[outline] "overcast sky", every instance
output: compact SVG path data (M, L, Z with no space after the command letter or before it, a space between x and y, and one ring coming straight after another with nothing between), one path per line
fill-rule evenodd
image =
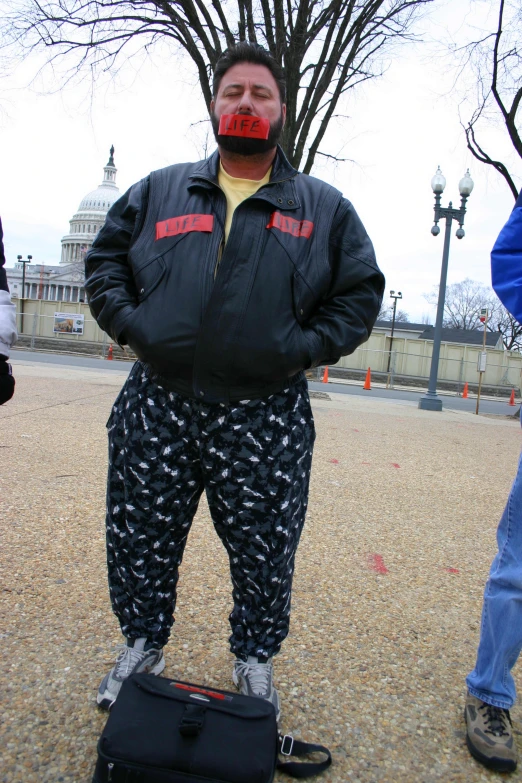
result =
M332 126L326 151L356 161L316 166L312 174L332 183L354 203L374 243L380 265L387 278L387 289L403 291L402 307L415 322L428 313L434 319L434 312L422 295L439 282L444 228L438 238L432 237L433 199L430 181L439 163L448 182L442 204L459 203L458 182L469 166L476 186L469 200L463 241L452 237L448 282L457 282L467 277L490 284L489 255L493 243L513 206L513 197L501 177L475 161L467 150L459 121L458 107L471 85L462 80L454 87L455 71L448 67L449 60L440 56L442 41L450 34L462 41L472 36L471 21L479 25L492 7L488 0L435 0L430 16L417 26L426 43L404 46L395 56L384 78L367 84L349 99L342 112L350 117ZM9 77L0 81L0 213L3 222L8 267L15 263L17 254L32 254L35 263L59 264L61 239L82 198L101 182L110 147L114 143L118 185L122 191L151 170L183 160L197 160L202 156L203 125L191 129L191 124L205 119L205 107L191 65L165 52L139 68L127 67L118 82L97 89L92 101L84 84L76 84L49 95L26 86L39 64L34 60L25 62ZM481 139L494 156L513 158L501 127L488 130ZM59 83L47 72L47 86ZM519 160L513 167L516 174L522 173Z

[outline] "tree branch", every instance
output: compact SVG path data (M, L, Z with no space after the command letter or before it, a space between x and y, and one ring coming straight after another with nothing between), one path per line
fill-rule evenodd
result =
M515 199L515 201L518 197L518 190L506 167L502 162L492 159L480 146L476 140L474 128L474 122L473 118L464 128L467 142L467 147L476 159L485 164L490 165L504 177Z
M221 53L240 39L263 43L284 68L287 80L287 120L282 141L292 163L298 168L306 154L306 170L310 170L336 106L346 93L365 80L378 77L382 71L381 58L399 43L411 38L411 24L421 10L434 0L50 0L12 0L11 11L0 19L0 50L15 61L39 51L48 51L48 63L58 68L61 63L70 65L63 78L68 81L88 70L93 81L101 74L111 74L130 58L153 53L155 45L162 40L170 42L175 50L187 53L195 67L207 108L212 98L211 73Z

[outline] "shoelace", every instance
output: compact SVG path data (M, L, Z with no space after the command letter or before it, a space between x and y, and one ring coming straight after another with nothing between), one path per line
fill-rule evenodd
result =
M134 649L124 644L119 646L120 650L115 666L115 676L121 678L128 676L134 667L143 660L146 653Z
M485 729L485 733L489 733L497 737L509 736L509 732L505 731L508 720L511 725L511 719L508 711L498 707L484 703L479 709L485 711L486 721L489 727Z
M258 695L263 695L267 693L272 675L272 663L264 663L250 664L246 662L242 662L236 665L238 675L245 677L248 681L253 692Z

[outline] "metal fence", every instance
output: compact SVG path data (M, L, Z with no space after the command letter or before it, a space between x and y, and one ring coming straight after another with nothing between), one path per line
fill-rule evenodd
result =
M92 317L86 318L82 313L70 313L62 315L81 316L69 319L59 318L54 315L40 314L36 311L19 313L17 318L19 338L24 337L29 338L28 346L32 349L44 347L55 348L59 350L65 349L64 342L69 350L74 349L75 345L84 352L88 345L95 347L91 352L106 358L109 346L113 341L98 325ZM63 325L66 320L73 321L71 329ZM74 319L82 323L77 325L75 332Z
M42 341L51 349L66 340L72 347L77 342L79 351L106 355L112 341L100 328L91 315L87 305L80 303L58 303L41 300L25 300L23 314L18 312L17 320L20 334L29 337L30 348L42 347ZM401 386L409 378L413 380L426 380L429 376L433 343L429 341L403 338L393 340L393 350L389 351L390 341L384 334L374 334L350 356L342 357L335 367L344 370L366 372L370 366L372 373L385 375L387 383L392 386L397 378L401 377ZM481 346L475 346L441 343L438 377L439 381L453 383L459 391L466 382L473 384L479 383L478 360L482 352ZM522 384L522 357L520 353L488 348L486 369L483 380L484 385L518 389Z
M393 342L393 349L390 353L390 340L384 335L371 335L369 340L349 356L341 358L336 367L347 369L365 371L370 367L373 372L404 378L428 378L431 366L433 341L402 338ZM447 343L441 343L441 348L438 369L438 379L461 386L465 383L479 383L478 362L482 353L482 346ZM517 352L487 348L485 352L487 361L483 381L487 386L520 388L522 378L522 355Z
M446 358L439 362L438 375L440 381L452 382L456 383L457 394L460 394L466 382L473 384L478 384L479 378L478 361L467 361L463 358ZM484 383L495 386L519 389L522 383L522 368L518 366L511 366L505 362L495 363L489 356L484 377ZM389 365L389 371L387 375L387 386L393 387L395 378L398 374L403 381L408 377L402 370L409 358L416 358L422 360L426 369L426 375L413 377L428 378L431 365L431 356L429 363L423 355L406 354L392 350ZM384 351L386 361L390 355L390 351Z

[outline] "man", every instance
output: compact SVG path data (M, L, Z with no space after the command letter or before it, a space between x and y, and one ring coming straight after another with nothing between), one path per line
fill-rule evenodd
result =
M8 361L10 350L17 337L16 322L16 307L11 301L5 269L5 258L3 242L3 233L2 224L0 219L0 405L9 401L14 393L15 383L11 367Z
M468 690L465 712L467 728L467 745L472 755L487 767L502 772L514 771L517 765L517 756L509 710L515 702L516 690L511 671L522 649L522 456L515 479L497 531L498 552L492 564L488 581L485 588L480 638L475 668L466 679ZM491 255L493 288L504 305L518 322L522 322L522 192L510 217L497 239Z
M279 714L279 699L273 684L272 661L288 632L294 560L306 512L314 433L304 368L337 361L367 339L379 310L384 286L371 243L351 204L329 185L295 172L277 144L286 116L284 76L279 66L262 47L243 43L222 55L215 69L210 113L219 151L199 164L180 164L155 172L130 189L113 207L86 260L86 286L93 315L114 340L130 346L139 358L116 402L109 421L109 468L107 514L107 542L110 596L126 642L115 666L99 686L98 704L105 708L116 698L123 680L133 671L161 672L165 666L162 651L172 627L179 564L201 493L205 490L215 528L229 554L233 592L230 646L236 658L232 677L241 692L270 700Z

